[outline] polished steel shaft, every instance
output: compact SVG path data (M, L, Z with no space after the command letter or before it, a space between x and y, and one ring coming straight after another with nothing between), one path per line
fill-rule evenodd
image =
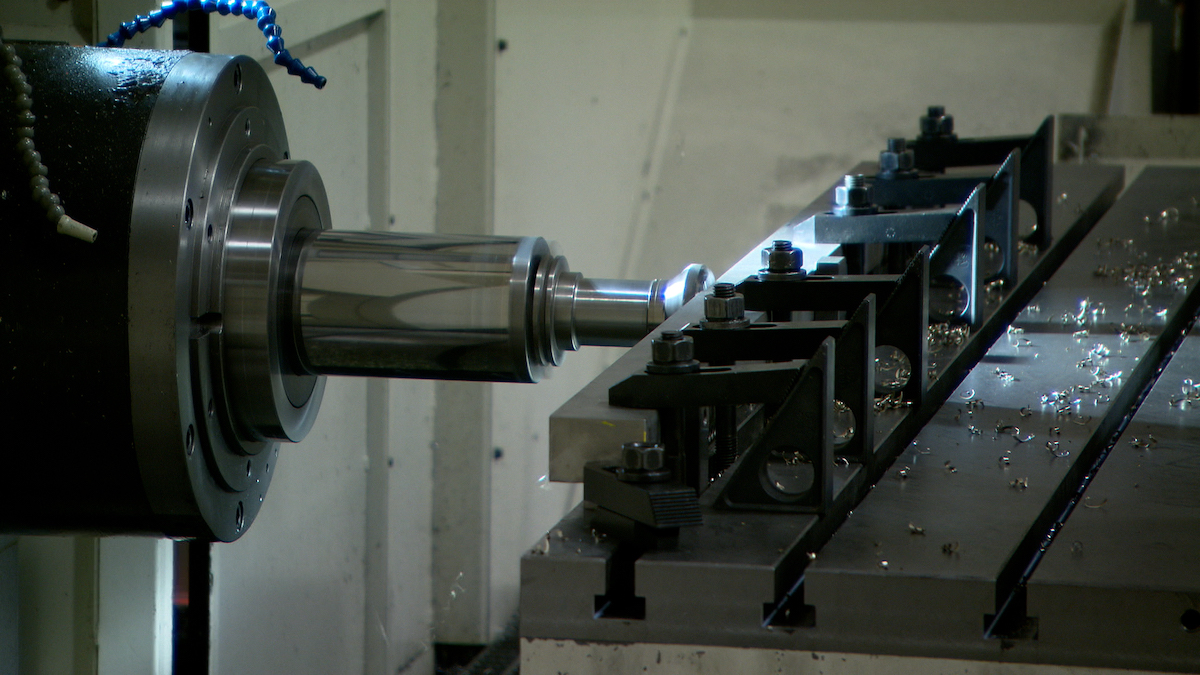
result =
M708 270L692 264L673 280L634 281L589 279L570 271L564 258L553 255L543 238L497 237L322 231L305 240L295 270L294 314L295 345L301 367L310 373L372 376L536 382L546 366L560 364L563 352L584 345L632 345L710 282Z

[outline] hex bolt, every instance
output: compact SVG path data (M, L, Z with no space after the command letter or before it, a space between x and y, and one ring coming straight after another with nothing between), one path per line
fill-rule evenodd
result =
M720 329L743 328L748 326L749 322L745 317L745 303L744 296L736 292L735 284L722 282L715 285L711 294L705 297L705 318L701 323L702 329Z
M615 472L618 479L627 482L659 482L671 479L671 474L666 462L665 449L660 444L645 442L627 442L622 445L620 461L620 465Z
M929 139L938 137L955 138L954 131L954 120L952 115L946 115L944 106L936 105L927 107L927 114L921 117L919 126L922 138Z
M866 178L863 174L845 175L842 185L835 187L833 213L837 216L856 216L876 213L878 209L873 203L871 189L866 183Z
M677 331L663 331L659 337L651 339L651 352L652 360L646 367L647 373L660 374L673 374L695 372L699 370L699 362L694 359L694 342L692 338Z
M919 175L915 169L915 155L913 150L908 147L906 138L888 138L886 150L880 152L879 163L880 169L877 177L884 179L908 179L915 178Z
M796 274L803 265L803 254L801 250L795 248L790 240L775 240L771 248L763 250L766 261L766 271L771 274Z
M661 469L665 464L665 454L663 448L658 445L639 442L623 443L622 450L622 468L629 470L647 470L651 471Z

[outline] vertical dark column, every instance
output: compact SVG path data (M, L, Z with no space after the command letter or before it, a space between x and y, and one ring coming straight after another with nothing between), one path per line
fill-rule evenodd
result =
M211 590L212 584L211 543L207 541L191 540L175 543L174 592L173 596L174 622L173 658L172 671L175 675L207 675L209 670L211 615Z
M174 49L208 53L210 50L209 14L201 11L189 11L176 17L172 23Z
M1134 20L1152 23L1151 54L1151 107L1154 114L1200 114L1200 0L1176 0L1170 3L1159 0L1139 0Z

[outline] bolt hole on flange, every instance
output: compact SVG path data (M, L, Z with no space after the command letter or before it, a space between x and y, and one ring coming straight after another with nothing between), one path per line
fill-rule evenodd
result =
M190 198L185 202L184 215L184 224L187 229L191 228L194 215L193 204Z
M245 515L243 502L239 501L236 508L235 517L235 521L236 531L240 533L243 529L244 525L244 519Z
M209 242L213 241L214 235L214 229L212 223L208 223L206 230L206 237Z
M233 76L233 84L235 91L240 93L242 89L242 71L240 65L236 65L234 69Z
M186 452L189 456L193 454L195 445L195 432L194 425L189 425L186 432L185 443Z
M1193 634L1200 631L1200 612L1195 609L1187 609L1182 614L1180 618L1180 625L1185 632Z
M250 120L246 119L244 126L245 134L247 137L251 137L252 128Z

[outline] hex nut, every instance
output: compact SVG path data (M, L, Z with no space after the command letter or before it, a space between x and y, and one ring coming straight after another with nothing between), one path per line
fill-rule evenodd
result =
M803 263L803 255L801 249L791 248L786 249L776 248L767 249L767 270L772 273L789 273L798 271L801 267Z
M732 297L718 297L713 294L706 296L704 301L705 317L706 321L726 321L743 319L745 315L745 299L741 294L736 294Z
M945 109L941 106L929 106L927 114L921 117L919 124L922 137L948 136L952 136L954 132L954 119L952 115L945 114Z
M663 469L665 465L665 450L661 445L638 442L624 444L622 448L622 468L627 471L658 471Z
M904 138L889 139L887 150L881 151L879 158L880 174L887 176L898 174L904 174L913 170L915 166L915 156L913 150L909 149Z
M845 208L860 208L872 206L871 189L866 186L861 186L849 187L845 185L840 185L835 188L835 206Z
M691 337L671 332L665 332L659 337L653 338L651 342L652 359L655 364L665 365L688 362L694 359L694 343Z

